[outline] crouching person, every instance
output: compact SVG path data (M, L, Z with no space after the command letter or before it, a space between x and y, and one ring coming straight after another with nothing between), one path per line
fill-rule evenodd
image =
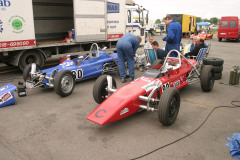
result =
M159 45L157 41L155 41L152 43L152 47L156 52L158 60L159 59L164 60L167 54L165 51L165 50L159 48Z

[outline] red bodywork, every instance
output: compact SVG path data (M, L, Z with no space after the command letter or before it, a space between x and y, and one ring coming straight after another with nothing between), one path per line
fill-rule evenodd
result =
M222 17L219 24L218 38L234 39L238 39L240 36L240 18L232 16L228 16L230 17Z
M140 110L139 105L146 105L146 102L138 99L140 95L145 96L150 94L151 90L146 90L146 86L153 83L161 84L159 86L160 96L163 90L167 87L175 87L179 89L189 84L186 80L187 73L188 73L192 70L192 66L183 59L181 59L182 63L180 67L174 70L169 70L169 74L167 74L157 79L148 77L142 76L136 80L120 88L110 96L93 111L87 118L89 120L101 125L104 125L121 119L130 116ZM189 61L195 66L197 65L197 61L190 59ZM163 66L160 64L152 69L158 69ZM153 98L157 98L157 91L153 97ZM171 61L176 61L175 59Z

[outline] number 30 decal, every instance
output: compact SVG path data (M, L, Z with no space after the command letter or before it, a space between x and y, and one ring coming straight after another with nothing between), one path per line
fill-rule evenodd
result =
M72 71L73 75L77 78L75 79L81 79L83 77L83 73L82 69L80 69L78 70L77 71L75 70Z

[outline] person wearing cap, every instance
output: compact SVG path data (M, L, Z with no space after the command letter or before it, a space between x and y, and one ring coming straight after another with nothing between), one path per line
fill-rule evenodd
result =
M134 69L135 71L134 61L134 57L139 46L142 40L140 36L136 36L130 33L126 33L125 35L118 40L117 45L118 63L118 67L121 80L122 78L122 83L124 83L128 80L126 80L125 66L125 57L127 60L129 72L129 75L131 79L131 81L133 81L135 76Z
M171 15L167 15L165 18L165 22L168 27L167 30L167 36L163 38L163 41L166 41L166 45L165 50L167 53L172 50L174 49L180 51L180 44L182 36L182 27L180 23L175 21L176 20L173 20ZM169 56L176 57L178 54L175 52L171 52L173 53Z

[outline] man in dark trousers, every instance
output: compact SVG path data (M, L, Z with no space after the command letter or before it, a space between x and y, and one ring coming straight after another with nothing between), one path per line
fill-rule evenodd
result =
M158 60L159 59L165 60L164 59L166 56L166 52L162 49L159 48L159 45L157 41L154 41L152 44L152 48L156 50Z
M163 42L164 41L168 42L166 44L165 50L167 53L172 50L174 49L180 51L180 44L182 36L182 27L180 23L175 21L176 20L173 20L171 15L167 15L165 18L165 22L168 27L167 30L167 36L163 38ZM171 55L172 57L176 57L178 54L174 52Z
M197 44L191 52L185 54L186 58L188 56L197 56L200 49L202 48L206 48L206 46L204 44L204 39L200 38L197 39Z
M117 44L118 62L118 67L121 79L122 79L122 83L125 83L126 81L125 64L125 56L127 59L128 67L129 71L129 75L131 79L131 81L133 81L135 76L134 69L135 69L134 64L134 58L136 51L138 48L142 40L140 36L136 36L130 33L126 33L125 35L118 40Z

